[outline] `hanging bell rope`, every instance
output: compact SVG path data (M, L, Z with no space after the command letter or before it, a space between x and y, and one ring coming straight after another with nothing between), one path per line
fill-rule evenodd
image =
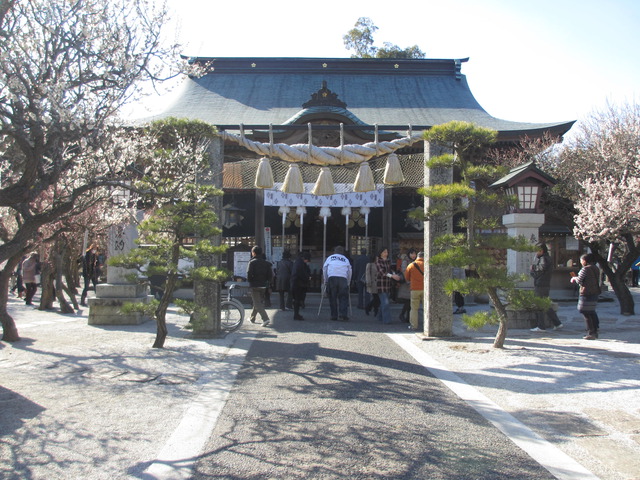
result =
M310 144L312 143L291 145L279 143L271 145L253 141L248 139L242 135L233 134L223 131L222 138L236 143L259 155L275 157L288 162L303 162L323 166L338 165L352 163L361 163L379 155L385 155L390 154L398 150L412 145L417 142L422 140L422 134L418 133L392 141L370 142L362 145L356 144L345 145L341 147L321 147Z
M376 186L371 168L368 162L364 162L360 164L358 173L355 180L353 190L356 192L364 192L376 190Z
M304 193L304 185L302 175L299 166L294 163L290 165L283 184L281 191L285 193Z
M335 194L335 189L331 173L329 167L323 167L320 173L316 183L312 191L312 194L322 196L331 195Z
M404 178L398 157L394 152L387 158L387 162L384 173L383 182L388 185L393 185L402 183L404 180Z
M274 179L272 169L268 158L264 157L261 158L256 172L255 185L258 188L264 188L268 189L273 188L274 184Z

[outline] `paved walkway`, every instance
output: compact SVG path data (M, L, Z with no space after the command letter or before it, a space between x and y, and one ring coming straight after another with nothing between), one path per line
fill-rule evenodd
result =
M194 340L184 328L186 318L173 312L166 349L152 349L155 324L125 327L88 327L85 310L76 316L37 311L12 298L10 306L23 340L12 345L0 342L0 479L208 479L309 478L328 479L425 478L640 479L640 317L618 316L616 302L600 303L601 340L582 341L583 325L573 303L561 304L559 314L566 328L541 334L512 329L503 351L490 348L495 329L467 332L456 315L454 338L428 341L408 332L404 323L383 326L357 309L349 323L328 322L328 315L316 316L319 298L310 296L303 323L291 320L291 313L272 310L273 327L246 324L241 331L219 340ZM468 310L488 308L480 304Z

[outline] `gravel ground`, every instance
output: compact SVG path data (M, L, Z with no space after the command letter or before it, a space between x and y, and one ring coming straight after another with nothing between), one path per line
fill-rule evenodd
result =
M449 339L413 340L426 352L539 434L601 478L607 480L640 479L640 316L620 316L618 303L609 292L603 296L610 301L598 303L598 312L601 322L599 339L594 341L583 340L584 322L574 302L559 302L558 314L565 328L541 333L518 330L509 331L504 350L492 348L496 328L486 328L480 331L466 330L459 317L455 315L454 337ZM640 289L634 288L633 292L637 306L640 299ZM468 311L488 308L483 305L466 307Z
M339 326L316 317L318 297L310 296L304 322L293 322L289 312L272 311L273 328L247 324L239 334L216 340L192 340L184 328L186 318L172 311L166 349L151 349L156 327L151 323L125 327L87 326L87 310L74 315L42 312L12 298L8 308L16 320L23 340L12 345L0 341L0 479L98 479L151 478L143 473L166 444L207 381L223 369L233 343L247 334L258 335L249 351L227 403L202 454L196 458L196 478L307 478L552 478L548 473L512 444L403 351L387 334L400 334L603 480L640 480L640 316L619 316L616 301L600 303L601 333L599 341L583 341L583 323L572 302L560 304L559 315L566 328L541 334L522 330L510 330L504 349L491 348L495 330L467 331L456 315L453 338L428 340L407 332L404 324L394 324L384 328L358 310L351 322ZM467 310L488 308L479 304Z

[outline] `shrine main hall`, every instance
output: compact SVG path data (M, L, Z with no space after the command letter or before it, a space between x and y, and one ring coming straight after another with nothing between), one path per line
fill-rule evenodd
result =
M210 65L205 76L187 78L175 101L160 115L145 120L150 121L172 117L203 121L217 127L223 138L223 238L233 251L257 244L267 247L267 254L276 260L285 248L294 254L301 249L311 251L316 265L321 264L324 250L343 244L352 256L365 247L370 253L383 245L396 252L412 247L422 249L424 223L411 219L409 212L423 208L423 198L416 191L424 182L424 142L420 141L421 131L452 121L468 122L498 131L498 146L515 146L525 137L538 138L548 134L559 141L575 122L543 123L522 123L494 118L483 109L473 96L462 69L466 59L259 58L231 58L197 57L189 61ZM259 172L265 168L268 173L266 183Z

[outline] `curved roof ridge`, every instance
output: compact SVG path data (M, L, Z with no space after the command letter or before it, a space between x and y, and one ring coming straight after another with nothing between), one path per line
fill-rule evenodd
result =
M153 118L183 117L201 120L214 125L280 125L289 124L307 115L335 114L365 125L414 125L426 128L454 120L466 121L499 131L501 139L524 135L539 136L545 131L553 130L554 135L562 136L570 129L574 121L540 123L507 121L493 117L477 102L460 68L469 59L390 59L243 57L195 57L192 62L211 62L211 71L199 78L189 78L178 100L162 114ZM325 85L337 101L324 105L325 110L318 109L322 104L303 106L313 94L321 92L319 85ZM343 110L333 110L343 104Z

